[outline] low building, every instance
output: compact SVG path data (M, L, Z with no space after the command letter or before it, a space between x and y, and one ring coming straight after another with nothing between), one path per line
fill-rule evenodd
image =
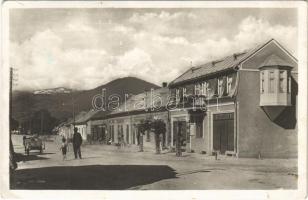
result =
M59 135L66 138L67 139L72 138L72 135L73 133L71 129L71 124L73 121L72 119L68 119L67 122L65 122L61 123L58 127L58 135Z
M127 144L137 144L137 126L141 121L146 120L162 119L165 123L167 128L167 133L164 135L163 142L166 147L170 141L170 137L168 112L165 106L167 103L169 95L169 90L166 86L162 88L148 91L140 94L134 95L129 98L122 104L116 109L107 114L103 112L98 113L91 118L91 128L94 135L98 134L102 134L106 141L113 143L118 143L121 135L123 135L124 142ZM154 135L150 132L146 132L144 139L144 143L145 147L154 147Z
M87 112L80 112L75 118L75 123L74 121L75 126L80 134L81 134L83 140L91 140L91 125L90 118L97 113L97 111L91 110ZM73 123L72 125L72 131L73 129Z
M215 152L227 155L234 155L240 157L283 157L288 158L297 156L297 60L283 47L276 40L272 39L253 49L228 56L202 65L189 68L186 72L171 82L169 86L174 102L170 111L171 129L171 146L175 145L176 138L180 138L182 146L188 151L202 152L211 155Z

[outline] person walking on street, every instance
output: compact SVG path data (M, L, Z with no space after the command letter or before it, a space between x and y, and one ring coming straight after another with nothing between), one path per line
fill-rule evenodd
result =
M73 141L73 147L75 158L76 160L77 158L77 154L81 160L82 157L81 156L81 151L80 147L82 143L82 138L80 133L79 133L77 128L75 126L74 130Z
M63 159L64 161L66 158L66 154L68 146L67 145L66 139L63 137L62 140L62 142L60 150L62 151Z

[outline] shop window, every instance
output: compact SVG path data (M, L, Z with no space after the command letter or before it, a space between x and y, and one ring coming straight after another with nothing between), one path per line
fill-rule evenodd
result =
M116 141L114 139L114 125L111 125L111 136L112 142Z
M130 140L129 135L129 126L127 123L126 128L126 142L129 143L129 138Z

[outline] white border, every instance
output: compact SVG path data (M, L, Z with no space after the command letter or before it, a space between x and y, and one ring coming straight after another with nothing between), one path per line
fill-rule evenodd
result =
M1 113L0 118L1 127L0 128L1 135L0 144L3 149L0 154L1 161L0 167L1 177L0 181L1 193L1 198L6 198L45 199L123 199L127 200L144 199L157 199L163 197L169 199L229 199L304 199L307 193L307 108L307 50L306 46L307 42L307 4L303 1L253 1L249 2L239 1L221 1L217 2L211 1L204 2L190 1L171 1L167 2L159 1L154 2L150 1L146 2L136 1L97 1L93 2L79 1L43 1L37 2L15 1L2 3L2 30L1 34L2 44L2 64L0 70L1 74L0 87L2 94L0 98ZM157 191L153 192L145 191L68 191L54 190L50 191L46 190L14 190L12 191L8 190L8 153L8 135L3 133L8 133L8 108L9 103L8 98L9 88L8 45L8 15L9 9L16 8L202 8L220 8L224 7L235 8L297 8L299 12L298 29L298 50L299 54L298 58L299 78L299 108L298 126L299 130L298 135L299 152L298 167L299 177L297 190L215 190Z

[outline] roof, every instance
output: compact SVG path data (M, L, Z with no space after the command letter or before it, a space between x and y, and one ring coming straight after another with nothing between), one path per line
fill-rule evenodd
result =
M154 109L157 110L155 111L164 109L168 102L169 94L169 88L165 87L166 88L161 88L137 94L138 95L133 95L123 103L121 104L119 108L113 111L99 111L90 118L90 119L94 120L110 118L114 116L125 115L125 114L140 113L150 111L151 105L153 105L153 102L156 107L159 107L159 97L161 100L161 105L160 109Z
M89 119L90 121L91 117L95 115L98 111L94 110L89 110L91 111L85 112L83 111L76 116L75 119L75 124L81 124L86 123Z
M145 92L135 95L131 96L125 103L121 104L119 108L116 110L112 111L109 115L136 111L140 111L144 110L151 109L153 105L158 108L158 107L162 107L166 105L168 103L169 91L169 90L166 86L165 88L161 88Z
M239 53L236 53L214 61L208 62L204 64L198 66L192 67L183 74L171 82L169 85L170 86L176 85L181 83L184 82L205 76L224 71L229 70L235 69L239 64L248 58L260 49L262 48L269 43L275 40L273 39L259 45L252 49L247 50Z
M274 54L273 54L267 58L260 66L260 67L271 66L285 66L292 67L292 65L284 60L282 59L278 56Z

